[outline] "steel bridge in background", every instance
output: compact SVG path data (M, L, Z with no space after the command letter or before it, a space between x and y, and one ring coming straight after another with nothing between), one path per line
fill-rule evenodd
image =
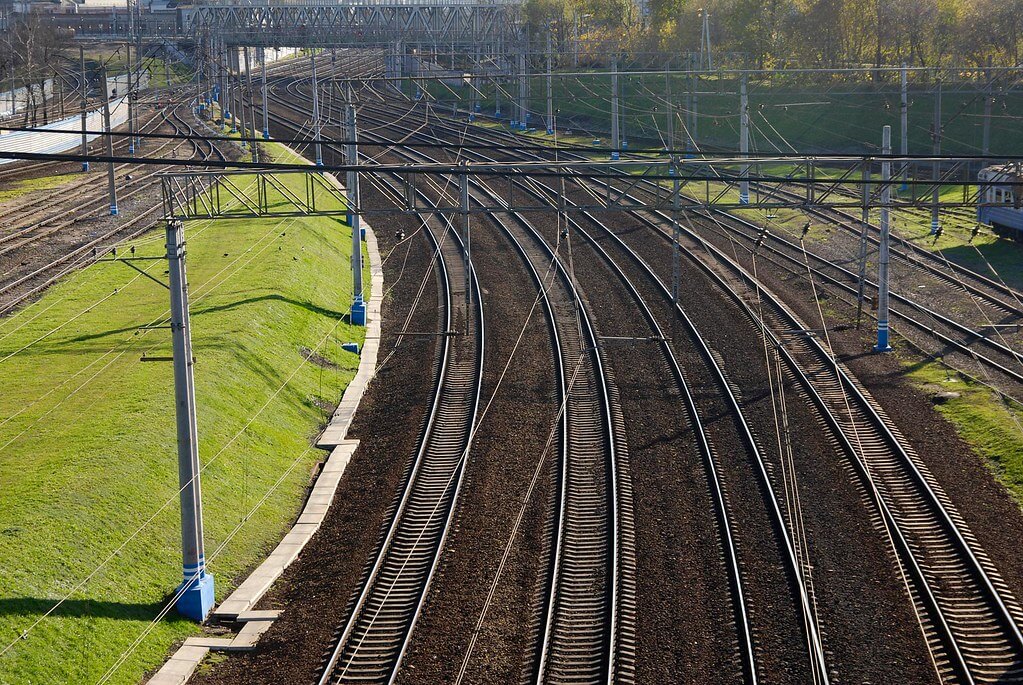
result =
M516 34L522 4L520 0L343 0L332 2L321 0L276 0L272 2L243 2L239 3L209 2L195 5L192 11L189 31L193 35L212 35L228 46L295 47L377 46L397 43L472 46L510 38Z
M137 29L144 39L202 40L212 38L225 47L286 47L315 48L434 44L464 48L482 45L513 42L520 32L522 0L275 0L230 2L213 0L180 9L175 13L144 13ZM73 32L77 41L125 41L134 29L128 18L115 12L87 15L56 15L55 25Z

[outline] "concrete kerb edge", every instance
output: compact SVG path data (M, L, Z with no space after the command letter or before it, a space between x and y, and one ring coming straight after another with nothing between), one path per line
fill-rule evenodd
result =
M232 649L252 649L259 637L274 620L251 610L311 539L326 515L343 473L359 441L345 439L355 412L376 370L379 344L364 345L360 351L360 360L356 375L346 387L338 406L326 428L317 441L317 446L330 447L331 451L292 530L287 533L277 547L213 613L214 617L247 623L255 619L264 624L256 635L239 635L215 649L230 650L234 641L242 640ZM210 650L209 644L221 644L206 637L187 638L168 659L157 673L147 681L148 685L184 685ZM363 220L370 270L371 294L367 309L366 339L376 342L380 338L382 300L384 281L378 245L371 226ZM333 175L324 173L325 178L342 190L342 185ZM335 436L329 443L320 443L327 432ZM293 149L283 146L307 163L312 164Z

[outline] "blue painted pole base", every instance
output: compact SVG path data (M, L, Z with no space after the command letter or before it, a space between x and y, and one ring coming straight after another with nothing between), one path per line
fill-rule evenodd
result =
M367 310L366 303L360 298L353 302L351 308L350 321L352 325L362 326L366 326Z
M889 332L887 327L887 323L879 323L877 334L877 342L873 349L876 352L890 352L892 349L889 343Z
M546 131L546 135L549 135L547 136L553 135L554 132L552 128L547 128Z
M749 203L749 195L740 193L739 199L739 203L744 205L748 205Z
M89 171L90 167L89 162L83 162L82 165L82 171L85 172Z
M118 208L116 204L110 206L110 215L115 216L119 214L119 212Z
M214 575L204 572L201 576L183 581L178 587L176 594L180 593L175 606L178 612L189 619L201 623L206 619L214 604Z
M343 350L357 354L359 354L359 344L355 342L346 342L341 345Z
M270 134L268 130L264 129L262 134L264 139L269 140L270 138Z
M364 242L366 238L366 229L362 227L360 227L360 237Z
M619 161L620 159L620 153L618 152L612 152L609 158L613 161Z
M932 221L931 224L930 233L931 235L935 235L938 233L939 229L939 225L940 225L938 221Z

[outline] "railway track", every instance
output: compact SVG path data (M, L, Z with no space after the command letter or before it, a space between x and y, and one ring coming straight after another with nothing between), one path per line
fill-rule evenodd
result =
M929 616L924 632L936 655L938 672L944 682L1014 682L1023 678L1023 646L1018 628L1020 609L947 497L878 406L816 338L785 336L778 331L806 330L810 328L768 292L759 287L755 279L720 250L687 230L687 257L717 283L721 292L727 294L757 327L762 321L749 304L756 289L770 304L765 329L771 332L772 344L784 354L791 370L802 380L802 388L816 404L852 459L888 530L893 531L893 543L914 583L912 597L922 615ZM728 271L729 280L696 255L701 250L712 251L717 268ZM672 238L658 226L655 233L667 242ZM735 292L736 277L745 285L745 293Z
M451 221L423 220L423 231L434 248L440 280L441 348L436 370L435 393L411 469L392 518L349 615L323 665L320 683L393 682L434 575L456 505L479 406L485 346L482 299L474 271L466 258L466 248ZM395 180L375 179L375 184L385 197L401 199ZM301 132L302 127L277 118L275 123ZM421 193L422 202L437 202ZM328 155L337 152L328 145Z
M508 219L497 221L536 279L540 270L556 268L560 285L548 291L544 299L554 334L564 411L559 427L561 460L557 517L552 544L550 583L544 597L537 660L532 678L541 682L595 682L611 678L629 682L633 657L621 658L617 650L620 626L630 621L618 613L619 606L630 604L619 595L633 595L634 580L619 571L622 547L628 547L628 535L622 536L619 520L616 442L613 433L613 395L596 342L596 335L567 271L534 230L525 221ZM471 196L492 201L496 194L484 184L473 181ZM634 565L634 551L630 549L625 554ZM406 159L429 159L404 153Z
M891 234L891 255L903 266L923 274L949 288L966 293L980 301L1002 317L1009 316L1018 319L1023 317L1023 292L1010 287L1000 281L976 272L953 261L947 259L900 236ZM838 227L858 241L863 225L861 220L840 209L812 209L803 210L807 215L815 217L829 225ZM869 223L867 238L874 249L880 244L880 229L875 223ZM804 197L793 190L773 188L767 192L791 200L800 200ZM896 206L895 211L905 211Z
M785 363L857 468L858 477L891 537L892 548L909 580L911 599L922 617L923 632L933 652L939 678L945 682L1015 682L1023 676L1023 646L1018 627L1020 612L1013 597L946 496L878 406L835 359L826 345L812 337L792 338L783 332L808 328L736 262L695 233L686 231L685 258L717 283L719 289L744 311L753 326L762 328L785 359ZM558 680L561 675L584 673L586 680L600 679L614 661L613 652L607 652L606 665L594 667L593 651L583 648L562 662L552 658L557 652L557 620L547 623L536 678ZM671 297L663 279L664 261L658 266L644 260L636 247L606 227L602 228L637 267L644 264L651 281L657 283L665 299ZM672 239L663 228L665 215L645 217L644 225L669 244ZM550 264L553 252L545 253L535 245L536 254L530 259L535 267ZM753 292L769 304L761 313L751 306ZM552 588L548 616L558 615L559 600ZM489 190L482 184L474 184L474 197L486 196ZM377 147L394 146L395 138L380 137ZM578 355L585 350L585 338L572 341ZM583 311L582 302L569 300L563 305ZM600 355L594 354L593 368L600 364ZM562 322L569 319L563 311L556 318ZM571 479L564 481L563 490L568 493ZM586 330L581 317L577 334ZM580 188L587 192L598 192L594 186ZM592 348L599 347L593 330Z
M485 341L481 295L476 278L463 256L464 247L449 222L439 227L427 221L426 232L438 253L443 286L442 359L437 374L437 389L407 486L373 567L349 619L325 666L320 683L365 682L391 682L403 655L435 568L454 510L479 404Z
M727 554L730 560L732 589L736 594L736 622L740 629L742 647L740 651L741 672L746 682L755 682L757 678L753 645L743 599L739 568L735 556L735 548L730 535L728 519L725 510L721 485L716 475L715 459L696 410L692 405L691 412L696 418L696 425L700 427L700 433L716 495L717 506L721 512L727 545ZM556 652L555 643L546 642L537 677L540 681L562 682L569 674L582 680L595 682L602 679L604 672L600 667L600 649L585 650L581 648L577 638L573 641L568 641L575 661L584 656L581 666L570 661L571 667L563 667L549 671L545 670L547 662ZM685 395L692 403L692 397L681 371L671 351L666 342L662 342L667 357L670 361ZM530 267L534 273L545 265L550 265L553 259L560 265L555 256L554 247L546 245L547 253L534 258L537 262ZM550 634L557 629L556 617L559 613L555 601L548 605L549 612L548 621L545 631ZM382 128L387 126L386 113L377 112L372 121L374 126ZM599 613L591 606L589 613L584 612L584 625L587 621L592 625ZM824 656L817 651L814 658L819 665L814 668L819 672L827 672L822 668ZM496 193L488 189L484 200L492 203L500 201ZM406 155L402 157L410 161L427 161L427 158L417 154ZM517 249L527 259L529 254L522 246L522 242L514 238ZM799 573L793 557L790 557L794 575ZM512 221L523 225L528 228L528 224L516 216ZM545 244L538 233L533 231L533 239ZM623 673L616 671L615 678L619 681L623 680ZM591 344L595 348L600 348L595 336ZM571 612L569 621L580 621ZM570 311L571 301L561 305ZM755 444L750 435L749 444L755 449ZM378 141L382 144L390 144L388 139ZM713 358L707 350L709 359L714 363ZM808 606L804 602L804 611L808 611ZM595 629L590 629L591 634L597 634ZM566 355L572 352L570 348L565 351ZM656 325L648 311L652 324ZM564 662L567 660L563 657L559 661ZM481 187L486 188L484 184L477 184ZM776 519L780 524L780 516Z
M827 415L851 453L862 466L863 477L878 495L877 505L897 533L899 553L916 572L915 602L933 618L925 631L939 659L938 668L943 679L970 682L1006 682L1021 676L1021 643L1017 624L1019 611L1014 600L976 544L961 518L879 408L814 339L790 342L789 364L805 379L804 388ZM776 301L772 301L773 317L769 330L804 330L808 328ZM721 289L743 304L754 323L759 319L718 273ZM748 289L756 286L752 278L734 264L730 275L744 278ZM731 263L719 250L716 258L722 263ZM785 349L777 336L773 343ZM690 250L689 258L700 262Z
M154 219L162 209L158 204L141 210L132 217L117 221L116 225L75 244L52 259L20 271L13 269L0 282L0 316L6 314L68 273L104 256L116 242L133 239L151 228ZM81 211L100 213L107 208L105 190L93 190L86 186L84 192L61 198L60 202L42 208L36 215L35 223L0 235L0 256L15 260L27 248L59 234L81 219ZM169 123L175 132L188 136L195 132L195 127L180 113L181 105L160 111L159 121ZM189 137L187 142L198 162L214 158L225 160L224 152L211 141L198 141ZM159 171L152 171L123 184L131 186L129 190L120 194L119 199L123 200L148 190L158 181L154 176ZM185 144L185 140L176 144L169 140L158 149L173 145L172 152ZM38 202L33 197L30 202Z
M962 370L979 382L1023 401L1023 354L1015 350L1016 335L1003 331L1001 325L1019 320L1013 309L1015 291L1007 289L1008 299L992 293L987 287L989 283L998 284L972 272L961 271L952 279L956 281L955 291L966 294L967 299L954 313L941 313L938 303L924 304L916 299L897 292L890 294L897 306L890 310L893 319L944 348L960 355L968 366ZM698 209L696 214L703 229L717 233L726 241L739 236L750 243L762 240L770 246L764 248L785 263L784 269L796 275L805 270L803 252L812 261L814 273L836 290L849 294L855 292L858 275L830 259L743 218L727 213L708 213ZM663 202L664 190L651 181L630 179L619 183L596 179L591 182L602 190L610 186L615 191L631 190L621 201L634 204L638 208L655 199ZM513 134L475 127L473 132L458 131L460 138L468 142L522 145L522 140ZM966 323L960 320L963 309L978 314L981 321ZM646 212L658 222L670 223L671 219L664 211ZM583 159L563 152L562 158ZM971 287L971 280L975 275L980 284ZM929 347L917 338L917 346ZM534 151L532 159L541 159ZM892 329L903 329L896 323ZM877 286L868 280L868 287ZM922 251L933 259L935 255ZM922 250L908 243L916 251Z

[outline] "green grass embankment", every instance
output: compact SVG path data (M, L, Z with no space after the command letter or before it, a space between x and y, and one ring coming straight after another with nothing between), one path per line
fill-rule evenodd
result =
M790 146L807 151L838 152L879 151L883 125L891 125L896 150L901 136L899 84L840 83L795 85L769 81L749 83L752 149L763 152L788 151ZM667 84L663 74L625 75L619 79L619 97L623 138L633 147L659 144L668 131L663 99ZM610 76L604 72L568 75L555 73L552 79L553 100L563 122L575 118L575 127L605 138L610 128ZM701 147L732 149L738 148L739 84L733 77L702 79L697 89L695 138ZM976 83L946 84L942 95L943 151L947 154L979 154L982 147L984 102ZM1023 93L996 91L991 120L990 149L995 154L1021 154L1023 143L1009 115L1023 107ZM931 129L936 101L932 85L912 83L909 95L909 152L930 153L932 149ZM534 75L529 81L531 125L542 129L546 103L546 78ZM674 75L669 86L679 109L688 110L689 79ZM514 112L513 101L518 91L517 80L509 78L501 86L500 100L505 117ZM486 80L481 84L483 113L493 113L496 87ZM439 110L444 111L454 97L448 88L434 83L427 88L440 101ZM452 88L465 107L471 99L471 89L464 85ZM678 140L684 140L688 117L684 115L674 126Z
M120 262L99 262L61 281L36 302L0 323L0 651L13 644L0 658L0 683L95 683L150 625L180 580L180 545L172 366L167 362L140 363L140 357L170 356L170 334L165 328L144 328L163 319L169 306L167 290ZM348 229L334 218L187 221L186 232L207 552L220 600L277 542L296 514L313 466L322 455L310 443L357 367L358 357L341 349L341 342L362 341L363 329L348 326L345 317L351 296ZM109 682L136 683L145 671L159 665L174 642L199 630L172 612L135 649ZM135 241L136 257L160 257L165 253L162 229ZM164 260L134 262L156 279L166 279ZM42 616L69 592L67 600L47 618ZM255 186L242 177L235 182L251 191ZM108 562L86 581L102 559Z

